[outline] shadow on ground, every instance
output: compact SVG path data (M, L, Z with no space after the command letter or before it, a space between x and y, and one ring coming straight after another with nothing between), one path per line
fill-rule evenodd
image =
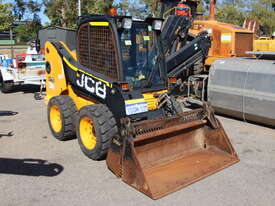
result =
M10 111L0 111L0 117L3 116L13 116L18 114L18 112ZM5 136L6 137L10 137L14 135L15 134L11 131L12 132L4 133L6 134L0 133L0 138Z
M13 93L19 92L28 93L32 93L39 92L40 90L40 86L34 85L17 85L13 87L15 88L10 92Z
M43 176L50 177L59 175L63 170L64 169L62 165L55 163L49 163L48 161L39 159L18 159L0 158L0 174L11 174L15 175L36 176Z
M15 93L19 92L28 93L32 93L39 92L40 90L40 86L38 85L15 85L11 91L7 93ZM2 86L0 83L0 91Z
M14 136L14 135L13 131L11 131L7 133L0 133L0 138L5 137L10 137Z
M18 112L10 111L0 111L0 116L13 116L18 114Z

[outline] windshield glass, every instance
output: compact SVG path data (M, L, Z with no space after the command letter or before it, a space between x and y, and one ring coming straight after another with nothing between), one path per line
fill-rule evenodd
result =
M150 86L156 86L163 85L164 81L161 77L160 70L156 64L158 55L158 53L155 46L153 46L153 32L150 26L149 26L143 22L134 22L131 29L124 29L120 34L123 67L124 81L130 84L131 88L140 88L146 86L146 82L150 81Z

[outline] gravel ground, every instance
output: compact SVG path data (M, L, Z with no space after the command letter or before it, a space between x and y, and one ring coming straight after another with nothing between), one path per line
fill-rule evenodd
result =
M0 94L0 111L7 110L18 112L17 116L0 116L0 133L15 132L13 137L0 137L0 183L1 187L0 200L0 205L6 206L19 205L25 206L52 205L66 206L71 205L83 206L100 204L105 205L184 205L239 206L271 206L275 205L275 130L270 128L246 123L229 118L219 117L223 124L241 160L239 163L187 187L156 201L152 200L124 183L115 177L106 167L105 161L96 162L85 157L81 152L76 140L64 142L59 142L52 136L48 127L46 115L46 105L41 101L34 101L32 93L19 91L11 94Z

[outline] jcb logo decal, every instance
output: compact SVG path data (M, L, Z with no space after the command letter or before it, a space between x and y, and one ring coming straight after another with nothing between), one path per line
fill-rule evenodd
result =
M106 86L103 82L96 80L91 77L88 76L84 74L81 74L79 78L78 78L76 82L78 86L83 88L87 91L103 99L107 98L106 97Z

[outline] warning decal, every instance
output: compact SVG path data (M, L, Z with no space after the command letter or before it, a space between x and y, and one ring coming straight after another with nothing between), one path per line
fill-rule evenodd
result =
M221 42L224 43L231 43L231 38L232 40L231 33L222 33L221 38Z

